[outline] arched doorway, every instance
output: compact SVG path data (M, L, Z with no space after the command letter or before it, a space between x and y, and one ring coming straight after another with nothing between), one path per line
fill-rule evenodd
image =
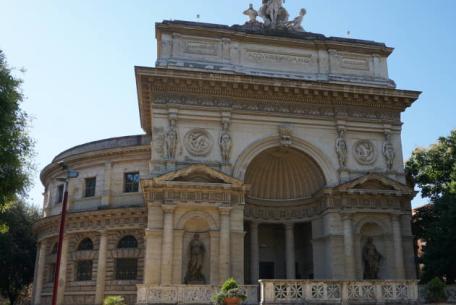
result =
M255 157L249 165L245 175L245 183L252 186L246 198L246 207L251 210L258 210L255 217L246 216L245 226L247 233L245 241L245 281L251 283L256 283L258 279L299 278L313 278L312 226L309 219L302 217L286 217L286 209L314 203L316 194L327 184L323 172L314 160L306 154L294 148L275 147L265 150Z

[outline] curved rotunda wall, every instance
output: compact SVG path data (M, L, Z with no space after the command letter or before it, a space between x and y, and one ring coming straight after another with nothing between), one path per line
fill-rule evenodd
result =
M320 168L313 159L306 154L295 149L289 148L271 148L264 151L254 158L248 167L245 178L245 183L251 185L248 197L269 200L292 200L309 198L326 185L324 174Z

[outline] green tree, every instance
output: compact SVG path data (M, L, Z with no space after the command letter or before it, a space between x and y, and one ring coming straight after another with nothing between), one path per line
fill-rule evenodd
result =
M16 201L11 203L8 209L0 214L0 221L4 222L9 228L7 233L0 234L0 294L9 300L10 304L14 305L24 290L33 280L34 268L36 253L36 241L32 229L33 223L38 220L39 215L36 209L28 206L21 201Z
M448 284L454 283L456 279L456 130L453 130L449 136L439 138L437 143L426 149L416 149L406 165L407 174L411 176L416 185L421 189L421 193L424 198L429 198L432 205L420 211L414 215L413 224L414 232L418 238L426 239L426 246L423 260L425 267L422 279L425 283L435 277L445 279Z
M21 108L21 104L23 100L23 96L20 89L21 81L12 75L12 71L8 66L5 59L4 53L0 50L0 213L12 202L16 200L18 196L24 195L29 183L30 162L33 151L33 142L29 136L27 129L28 116Z

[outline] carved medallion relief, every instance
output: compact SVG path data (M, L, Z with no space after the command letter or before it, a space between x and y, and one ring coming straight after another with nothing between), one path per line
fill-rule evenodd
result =
M191 155L198 156L205 156L209 154L212 149L213 145L213 138L207 130L203 129L192 129L185 134L184 141L184 145L186 149Z
M358 140L354 145L353 150L354 156L357 162L362 165L370 165L374 163L376 159L376 150L374 145L371 141L367 140Z

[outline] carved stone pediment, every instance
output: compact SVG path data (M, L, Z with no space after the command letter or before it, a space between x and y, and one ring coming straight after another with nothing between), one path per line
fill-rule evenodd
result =
M196 164L155 178L141 180L141 183L146 202L153 202L162 204L168 202L187 204L244 204L244 193L250 188L241 181L216 170L204 164Z
M236 187L240 187L244 185L243 182L218 171L206 165L199 164L197 165L192 165L183 169L170 173L164 175L153 179L155 183L159 184L163 183L172 182L205 183L214 184L229 184Z
M364 176L357 178L351 181L340 185L335 188L336 191L345 192L376 193L380 194L403 195L412 195L414 191L406 185L401 183L379 174L369 174Z

